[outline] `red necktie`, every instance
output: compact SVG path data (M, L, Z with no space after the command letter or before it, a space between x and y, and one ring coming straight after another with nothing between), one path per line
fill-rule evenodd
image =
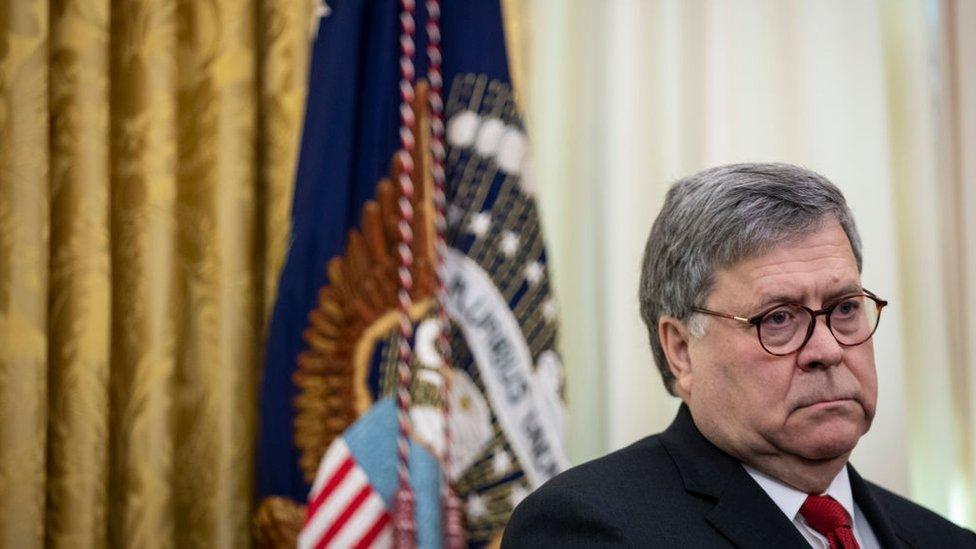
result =
M808 525L828 539L830 549L859 549L852 527L851 518L840 503L828 496L809 495L800 510Z

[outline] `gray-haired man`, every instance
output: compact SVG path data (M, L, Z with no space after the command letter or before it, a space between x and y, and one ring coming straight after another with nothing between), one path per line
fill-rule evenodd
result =
M711 169L674 183L652 228L645 250L640 290L641 315L648 328L654 357L668 391L683 401L676 420L665 432L559 475L525 500L513 513L502 547L682 546L687 547L976 547L976 535L861 478L848 463L850 453L871 424L876 409L877 385L872 338L886 302L861 285L861 241L841 191L817 173L786 164L738 164Z

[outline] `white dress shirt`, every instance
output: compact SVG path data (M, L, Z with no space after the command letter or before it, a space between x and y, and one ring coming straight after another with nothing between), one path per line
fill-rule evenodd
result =
M829 549L829 542L825 537L808 525L799 511L809 495L744 464L745 469L789 519L813 548ZM844 466L824 493L818 495L829 496L838 501L852 518L853 533L861 549L880 549L880 545L869 523L853 499L847 468Z

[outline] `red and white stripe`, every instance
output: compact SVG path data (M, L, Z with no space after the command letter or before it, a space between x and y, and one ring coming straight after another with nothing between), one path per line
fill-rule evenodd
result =
M298 539L298 549L334 547L351 548L392 547L393 529L390 515L382 499L372 487L365 473L355 461L344 440L340 438L334 442L324 456L309 494L306 521Z

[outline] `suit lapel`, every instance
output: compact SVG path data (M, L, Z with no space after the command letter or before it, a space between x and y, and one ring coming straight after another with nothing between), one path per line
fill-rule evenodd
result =
M809 546L793 524L737 461L710 443L698 430L687 407L683 403L673 424L661 435L661 441L677 467L688 492L715 502L714 506L705 518L717 530L738 547L805 547ZM862 478L852 466L847 465L853 498L868 521L882 548L917 547L913 537L889 520L884 509L873 495L871 485Z
M809 545L793 524L782 511L740 466L741 473L732 478L713 509L706 517L710 523L738 547L808 547Z
M884 509L873 495L871 487L857 472L852 466L848 464L848 473L851 485L852 495L856 503L868 521L878 540L880 545L885 548L915 547L916 545L910 533L901 530L891 523Z
M737 461L710 443L697 429L686 406L682 405L674 422L662 435L661 441L672 458L681 475L687 491L714 501L715 505L705 518L708 522L735 545L742 548L761 547L810 547L792 523Z

